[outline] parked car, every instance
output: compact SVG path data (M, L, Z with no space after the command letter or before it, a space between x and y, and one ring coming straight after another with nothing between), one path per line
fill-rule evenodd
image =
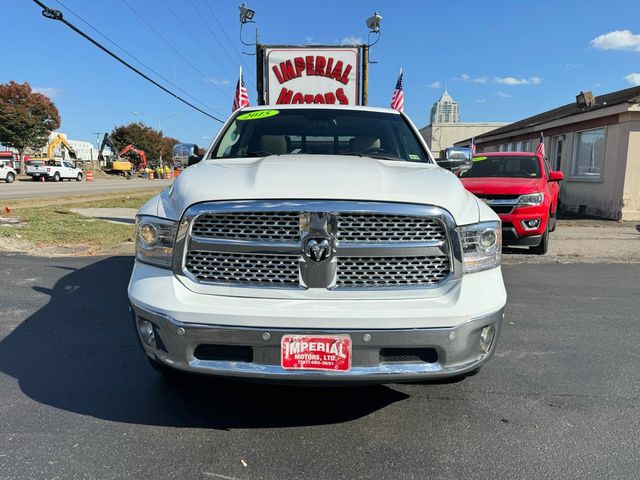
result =
M503 245L527 246L536 254L546 254L549 246L549 233L555 230L559 191L559 183L564 177L562 172L552 170L549 163L541 154L522 152L494 152L479 154L472 159L471 168L461 172L459 176L465 188L481 199L497 213L502 221Z
M12 165L12 161L4 161L0 160L0 179L4 180L7 183L13 183L16 178L16 172Z
M152 366L165 373L180 371L250 379L325 382L391 382L465 376L478 370L493 354L507 299L501 271L500 221L494 211L465 190L456 176L436 164L418 131L405 114L394 110L354 106L312 105L243 108L231 116L200 162L184 170L169 189L154 197L138 213L136 225L136 258L127 293L138 338Z
M83 173L81 169L74 166L74 164L69 161L63 160L48 160L43 162L33 162L27 165L26 170L26 174L32 178L32 180L37 181L41 178L45 178L45 180L51 179L56 182L58 182L65 179L70 180L74 179L79 182L83 180Z

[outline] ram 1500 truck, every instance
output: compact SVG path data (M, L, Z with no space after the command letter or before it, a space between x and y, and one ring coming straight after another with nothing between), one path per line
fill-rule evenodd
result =
M495 212L464 189L458 177L437 165L414 125L405 114L389 109L341 106L281 105L240 109L227 121L199 163L186 169L167 190L152 199L138 213L136 225L136 255L128 293L138 338L152 366L165 373L180 371L250 379L326 382L392 382L462 376L476 371L494 353L506 299L501 270L501 224Z

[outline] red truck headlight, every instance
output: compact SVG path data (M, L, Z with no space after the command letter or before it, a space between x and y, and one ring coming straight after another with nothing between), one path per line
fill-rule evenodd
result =
M539 205L543 202L544 198L544 193L534 193L532 194L521 195L518 199L518 206L535 206Z

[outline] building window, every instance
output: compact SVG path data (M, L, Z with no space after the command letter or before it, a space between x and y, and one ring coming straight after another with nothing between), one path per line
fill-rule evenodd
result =
M601 178L604 160L605 146L605 128L601 128L578 132L577 131L572 168L571 172L573 177L597 178Z
M530 147L530 141L528 140L522 142L522 150L520 151L527 152L528 152Z
M513 143L511 143L509 151L513 152L517 151L517 143L515 142Z
M552 138L552 152L551 156L552 166L554 170L560 170L563 151L564 147L564 143L566 138L565 135L557 135Z

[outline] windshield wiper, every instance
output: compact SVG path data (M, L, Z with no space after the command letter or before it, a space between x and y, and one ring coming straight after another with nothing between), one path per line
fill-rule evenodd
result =
M246 154L242 155L241 159L242 158L253 157L264 157L274 155L272 152L266 151L262 151L258 150L258 151L247 152Z
M404 161L406 160L402 158L397 156L392 155L376 154L363 154L361 153L357 156L363 157L367 157L375 159L380 159L396 161Z

